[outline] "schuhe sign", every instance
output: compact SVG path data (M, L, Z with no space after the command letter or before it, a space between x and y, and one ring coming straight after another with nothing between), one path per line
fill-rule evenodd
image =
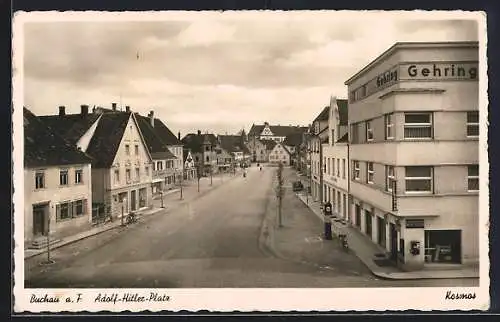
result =
M400 79L413 80L417 79L420 80L478 80L478 63L428 63L426 64L402 64L400 70L401 72Z

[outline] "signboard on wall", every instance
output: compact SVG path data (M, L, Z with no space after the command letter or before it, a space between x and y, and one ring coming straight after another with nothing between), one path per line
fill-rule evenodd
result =
M437 62L435 63L406 63L400 65L400 71L399 75L401 80L478 80L478 62L466 62L462 63L458 62L444 63Z
M406 227L407 229L411 229L424 228L424 219L406 219Z

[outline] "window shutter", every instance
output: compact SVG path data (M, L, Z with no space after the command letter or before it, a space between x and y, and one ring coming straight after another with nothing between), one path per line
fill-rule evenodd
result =
M56 207L56 220L60 220L61 218L61 213L60 204L57 204Z

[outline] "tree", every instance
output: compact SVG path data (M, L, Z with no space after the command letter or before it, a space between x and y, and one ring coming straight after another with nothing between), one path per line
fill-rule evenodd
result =
M285 191L284 185L283 170L283 164L280 162L278 165L276 183L275 191L278 203L278 215L279 227L283 227L282 220L282 203Z

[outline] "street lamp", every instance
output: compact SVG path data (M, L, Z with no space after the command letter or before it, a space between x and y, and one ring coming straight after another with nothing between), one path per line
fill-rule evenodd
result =
M181 170L180 187L180 198L182 201L183 197L183 181L184 171L184 167L182 167Z
M161 201L161 208L164 208L163 194L163 190L160 191Z

